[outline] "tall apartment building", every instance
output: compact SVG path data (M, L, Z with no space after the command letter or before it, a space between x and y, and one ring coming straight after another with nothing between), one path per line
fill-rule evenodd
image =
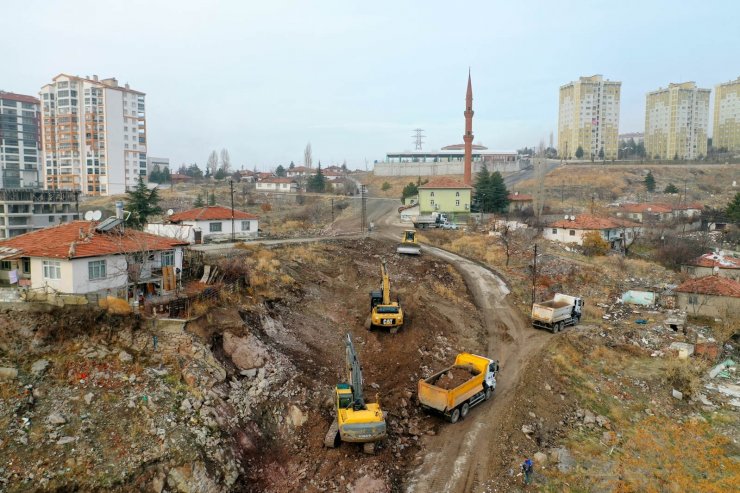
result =
M736 80L717 85L715 89L714 119L713 134L713 147L716 149L724 148L732 152L740 151L740 76Z
M116 78L100 79L96 76L82 78L61 73L49 84L42 87L40 94L42 109L42 182L45 189L73 189L92 196L119 194L136 185L139 176L146 177L147 169L147 149L145 107L145 94L130 88L128 84L120 87Z
M706 155L710 89L699 89L694 82L677 83L672 83L665 89L661 88L647 94L646 101L645 132L645 149L648 157L655 159L697 159Z
M0 188L37 187L39 179L39 157L40 153L39 126L39 101L36 97L0 91Z
M63 223L79 219L78 192L67 190L58 190L24 189L2 188L0 192L0 239L4 239Z
M560 87L559 104L558 151L562 157L570 159L576 156L577 149L581 147L583 151L583 159L602 159L616 159L618 150L618 138L621 82L605 80L600 74L589 77L580 77L578 81L571 82Z

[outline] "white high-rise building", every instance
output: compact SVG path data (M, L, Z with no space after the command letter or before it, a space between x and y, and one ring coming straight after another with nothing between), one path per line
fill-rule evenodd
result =
M5 189L16 188L32 188L38 186L39 160L39 101L35 97L7 92L0 91L0 188Z
M560 87L559 101L558 152L561 157L571 159L582 153L582 159L617 159L621 82L606 80L599 74L589 77L580 77L578 81L571 82Z
M145 106L145 94L130 88L128 84L120 87L116 78L100 79L96 76L82 78L61 74L53 79L52 83L43 86L40 92L42 115L42 183L45 189L65 189L80 190L82 194L95 196L119 194L136 185L139 177L147 178L147 148Z

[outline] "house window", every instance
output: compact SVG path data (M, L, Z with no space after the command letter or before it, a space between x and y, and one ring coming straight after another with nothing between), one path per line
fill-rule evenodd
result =
M430 192L430 196L433 197L435 196L434 192L432 192L434 191Z
M106 278L106 260L100 260L98 261L92 261L88 262L89 280L98 280Z
M569 235L571 236L575 236L575 230L569 230Z
M163 251L161 254L161 265L162 267L167 266L174 266L175 262L175 252L173 251Z
M222 223L220 222L212 222L210 223L209 224L209 231L213 233L214 232L221 232L222 230Z
M247 221L249 220L245 221L242 221L241 224L241 230L244 231L250 231L251 227L251 221Z
M689 304L693 305L697 305L699 304L698 297L697 295L690 295L689 294L688 299Z
M456 206L459 206L460 204L460 200L456 200L455 203Z
M30 273L30 265L31 267L30 259L28 258L23 258L22 263L23 272L26 273Z
M0 270L4 270L7 271L11 270L11 262L9 261L1 261L0 264Z
M460 191L456 192L456 197L459 197L460 196L460 192L458 192Z
M552 228L552 234L557 234L557 230L556 228Z
M430 200L430 205L434 206L435 205L435 201L433 200L434 199Z
M61 279L61 262L57 261L43 260L43 275L44 279L57 280Z

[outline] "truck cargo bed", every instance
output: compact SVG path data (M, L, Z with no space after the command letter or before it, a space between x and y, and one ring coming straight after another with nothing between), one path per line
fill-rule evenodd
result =
M454 366L434 376L428 380L428 383L447 390L452 390L471 379L471 377L476 375L479 373L475 368L465 365L467 366Z

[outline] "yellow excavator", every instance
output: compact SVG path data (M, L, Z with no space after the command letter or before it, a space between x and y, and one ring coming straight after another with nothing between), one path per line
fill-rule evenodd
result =
M395 333L403 326L404 320L403 310L400 305L400 298L393 302L390 299L390 282L384 260L381 264L381 270L382 284L380 290L374 290L370 292L370 305L371 309L370 322L367 328L381 327L390 329L390 333Z
M401 242L397 247L397 253L412 255L421 255L421 249L416 237L416 230L405 230L402 237Z
M336 412L336 417L326 435L324 442L325 446L331 448L337 448L341 442L362 443L364 453L373 454L375 450L375 443L385 437L387 432L385 416L380 407L380 401L376 396L376 403L366 403L363 394L363 383L362 370L349 333L345 342L346 350L346 361L349 383L338 383L335 388L334 397Z

